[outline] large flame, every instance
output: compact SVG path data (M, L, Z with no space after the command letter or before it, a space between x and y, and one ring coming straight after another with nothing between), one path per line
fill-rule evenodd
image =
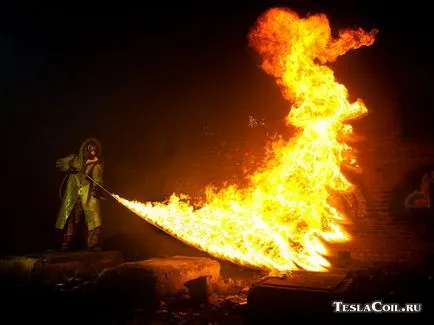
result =
M347 121L366 114L367 110L361 99L350 104L346 87L335 80L333 71L324 64L332 61L349 50L371 45L377 31L366 32L360 29L340 31L338 39L332 38L328 18L323 13L304 18L289 9L274 8L263 14L250 34L250 43L259 53L263 60L262 68L276 79L283 92L284 98L293 103L286 121L299 129L299 133L289 141L280 140L272 142L270 146L271 155L257 171L249 177L249 185L242 187L235 184L217 190L210 187L206 189L203 201L193 205L186 196L173 194L168 201L163 203L130 201L115 195L119 202L144 219L183 241L213 255L239 264L271 271L288 271L302 268L313 271L326 271L330 264L326 257L328 252L325 243L347 241L352 238L343 228L344 214L333 205L333 198L336 193L352 191L352 186L340 170L345 163L355 166L355 158L350 146L342 141L353 132Z

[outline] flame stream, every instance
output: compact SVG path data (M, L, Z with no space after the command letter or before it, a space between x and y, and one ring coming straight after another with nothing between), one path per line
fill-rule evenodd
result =
M262 57L262 69L276 79L284 97L292 104L286 121L300 129L299 133L289 141L277 140L269 144L270 154L264 165L249 177L249 186L242 188L234 183L219 190L209 187L205 190L204 200L198 204L193 205L187 196L174 194L165 202L145 202L131 201L114 194L119 202L144 219L183 241L213 255L239 264L271 271L287 271L301 268L312 271L326 271L330 264L326 258L328 251L324 242L344 242L352 239L342 226L346 216L334 206L334 193L352 191L352 185L341 172L341 167L346 164L354 165L355 155L351 147L341 140L353 134L352 127L346 121L363 116L368 110L360 99L353 103L349 102L347 88L335 80L333 71L324 63L333 61L350 50L373 44L376 31L366 32L362 30L340 30L338 38L332 38L328 19L324 14L318 14L303 18L289 9L273 8L263 14L249 34L250 43Z

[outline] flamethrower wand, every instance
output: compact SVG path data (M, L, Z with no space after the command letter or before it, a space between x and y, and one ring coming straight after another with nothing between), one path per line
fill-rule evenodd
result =
M91 176L87 175L86 174L86 178L87 178L100 188L117 202L122 204L123 205L114 195L103 186L97 183ZM154 226L160 230L164 232L168 232L166 230L159 225L155 223L149 223ZM191 246L192 245L180 237L174 236L178 239L184 243L184 244L189 245ZM105 198L100 198L103 199Z
M86 174L86 178L93 182L96 185L106 193L117 201L118 201L110 191L109 191L103 186L95 181L91 176L87 175ZM104 199L103 197L102 199Z

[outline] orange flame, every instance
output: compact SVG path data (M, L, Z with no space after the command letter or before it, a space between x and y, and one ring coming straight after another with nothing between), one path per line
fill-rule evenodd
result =
M242 188L235 184L216 190L210 187L205 190L205 199L198 207L194 207L186 196L173 194L168 201L163 203L130 201L115 195L119 202L144 219L183 241L215 256L243 265L271 271L288 271L302 268L313 271L326 271L330 264L325 257L328 253L324 241L335 242L349 241L352 237L341 228L346 216L332 204L334 192L350 192L353 187L341 172L342 164L354 164L354 156L349 145L340 140L352 134L352 127L346 121L363 115L368 111L360 99L350 104L346 87L335 81L333 70L323 64L334 60L349 50L371 45L377 31L349 30L340 31L338 39L332 38L327 16L320 14L301 19L295 12L286 9L274 8L263 14L250 34L250 42L263 58L262 68L276 79L283 92L284 97L293 104L286 121L299 128L300 132L289 141L280 140L272 143L270 147L271 155L257 171L249 177L249 185Z

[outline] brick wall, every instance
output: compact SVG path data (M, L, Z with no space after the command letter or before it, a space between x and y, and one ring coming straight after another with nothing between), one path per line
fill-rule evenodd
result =
M421 140L403 138L399 118L394 112L393 107L386 107L383 111L372 114L364 125L366 141L360 147L360 160L364 170L361 179L369 199L368 212L365 217L353 220L353 224L349 227L354 238L351 242L345 245L333 247L337 250L350 250L353 258L363 260L388 261L394 261L414 263L424 263L434 252L434 247L430 232L430 226L434 217L426 213L410 213L404 209L404 199L419 184L421 176L420 170L425 166L434 166L434 143Z

